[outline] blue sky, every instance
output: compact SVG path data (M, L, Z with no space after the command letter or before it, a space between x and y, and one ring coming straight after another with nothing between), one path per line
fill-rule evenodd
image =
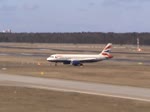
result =
M10 28L15 32L150 32L150 0L0 0L0 31Z

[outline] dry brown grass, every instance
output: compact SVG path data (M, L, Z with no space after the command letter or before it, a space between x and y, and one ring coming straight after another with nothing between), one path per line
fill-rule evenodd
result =
M51 91L37 89L33 89L16 87L7 87L3 86L5 87L0 87L0 112L150 112L150 103L138 101L127 100L123 99L106 97L89 95L82 94L76 93L67 93L63 92Z

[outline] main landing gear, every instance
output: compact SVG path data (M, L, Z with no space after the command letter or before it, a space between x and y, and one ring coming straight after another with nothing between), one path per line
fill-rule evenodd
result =
M55 62L55 66L57 66L57 62Z
M85 67L84 66L81 62L79 66L81 67Z

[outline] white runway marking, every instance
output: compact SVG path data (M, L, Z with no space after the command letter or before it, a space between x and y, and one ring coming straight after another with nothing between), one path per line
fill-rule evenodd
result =
M4 74L0 74L0 85L15 86L23 87L36 88L42 89L59 91L66 92L73 92L87 94L93 95L97 95L111 97L126 99L135 100L141 101L150 102L150 89L146 88L142 88L123 86L113 85L103 84L91 83L76 81L63 80L55 79L40 78L34 77L24 76L10 75Z
M138 98L123 96L118 95L104 94L101 93L87 92L82 91L74 90L69 89L71 90L67 89L55 88L51 87L53 88L45 87L43 87L39 86L41 87L37 86L33 86L28 88L36 88L50 90L58 91L63 92L71 92L84 94L93 95L102 96L111 97L123 99L135 100L140 101L150 102L150 100L148 99Z

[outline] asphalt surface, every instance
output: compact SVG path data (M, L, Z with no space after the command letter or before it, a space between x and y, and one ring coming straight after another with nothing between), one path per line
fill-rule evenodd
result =
M111 97L127 99L134 100L149 102L150 102L150 89L146 88L142 88L125 86L112 85L104 84L93 83L76 81L66 80L53 79L41 78L34 77L28 76L22 76L14 75L2 74L1 72L0 77L0 85L3 86L15 86L22 87L37 88L42 89L59 91L68 92L73 92L87 94L104 96Z

